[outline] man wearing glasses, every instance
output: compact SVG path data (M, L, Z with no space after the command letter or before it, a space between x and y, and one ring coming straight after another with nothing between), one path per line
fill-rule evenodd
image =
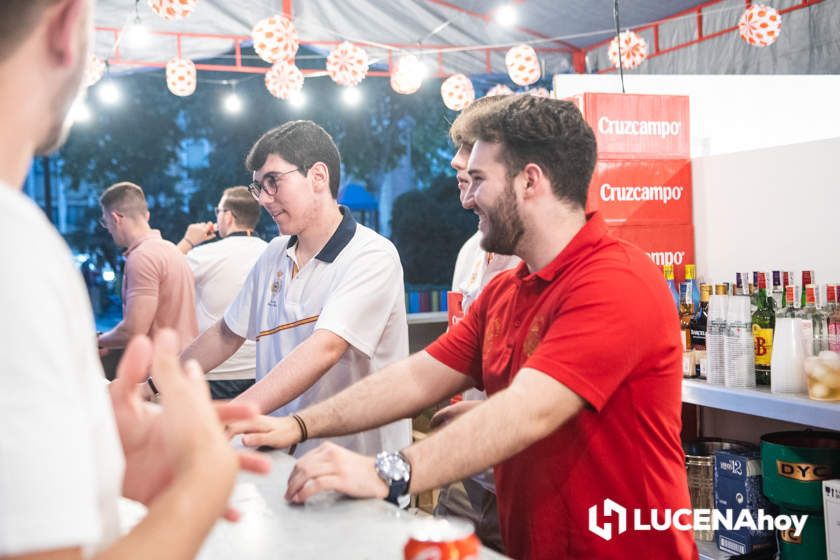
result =
M134 183L120 182L108 187L99 198L102 211L101 225L106 228L117 246L127 248L122 287L123 319L111 330L98 336L98 342L102 352L112 348L124 348L132 337L138 335L153 335L163 328L173 328L177 333L183 348L198 335L198 329L195 312L195 292L193 276L182 253L169 241L162 239L160 230L150 228L148 207L142 188Z
M265 133L253 146L246 160L246 167L253 172L252 195L274 220L282 234L270 242L222 319L202 334L182 355L182 359L196 358L206 371L212 370L234 353L246 339L257 342L257 383L234 400L257 405L261 413L284 416L326 399L378 369L409 355L402 269L397 251L389 241L355 221L350 211L336 202L340 177L340 155L329 133L311 121L292 121ZM378 428L330 440L362 453L375 453L388 449L398 449L410 443L410 421L402 419ZM317 446L321 440L301 441L294 452L297 456Z
M260 206L250 193L248 187L236 186L225 190L216 209L216 221L195 223L188 226L183 238L176 246L185 254L195 279L196 297L196 313L199 331L203 332L218 321L240 290L253 266L268 244L253 234L260 217ZM255 383L256 343L246 340L242 347L223 363L206 374L213 399L233 399ZM202 245L206 241L215 240L217 232L220 240Z

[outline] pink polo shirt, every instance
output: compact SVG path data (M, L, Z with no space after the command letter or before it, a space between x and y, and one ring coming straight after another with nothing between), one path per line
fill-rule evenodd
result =
M148 336L154 336L157 331L163 328L172 328L178 333L181 343L181 349L185 348L198 336L198 327L195 312L195 294L194 279L185 257L174 244L161 238L160 230L151 230L148 234L135 241L125 252L126 260L122 288L123 309L124 313L131 298L141 296L153 296L157 298L157 309Z

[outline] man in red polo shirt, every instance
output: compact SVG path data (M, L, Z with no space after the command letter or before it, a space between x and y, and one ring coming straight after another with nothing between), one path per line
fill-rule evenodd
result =
M502 536L508 553L515 558L694 558L697 554L690 529L638 530L631 510L640 509L642 522L651 519L650 510L658 510L658 520L690 504L680 442L681 360L677 313L659 271L640 249L611 237L600 215L583 212L597 150L592 132L572 103L518 95L472 121L472 136L477 138L469 163L484 250L520 256L524 263L490 282L463 320L420 353L391 366L293 418L262 418L233 427L248 445L287 445L303 438L358 431L419 412L423 407L470 386L486 389L491 398L426 439L395 454L366 457L326 444L300 459L290 477L286 499L298 503L323 490L333 489L354 496L398 498L406 493L424 491L495 465ZM623 531L618 514L603 511L607 499L626 509L627 529Z

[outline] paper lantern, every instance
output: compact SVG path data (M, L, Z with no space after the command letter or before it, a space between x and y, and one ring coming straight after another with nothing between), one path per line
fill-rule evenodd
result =
M508 73L512 81L516 84L522 86L530 85L538 81L541 76L541 71L539 61L536 53L532 47L528 45L523 44L514 47L509 50L505 57L505 62Z
M445 80L441 87L441 94L445 105L450 109L456 111L464 110L475 98L475 94L473 86L470 80L463 74L454 74Z
M765 47L770 45L775 42L780 33L781 27L781 16L776 9L762 4L752 4L742 15L739 22L739 32L742 39L750 45L761 47Z
M96 56L91 54L88 59L83 78L84 87L90 87L99 81L102 77L106 68L105 62Z
M251 34L255 51L265 61L271 63L282 61L293 62L299 46L298 37L293 22L284 16L276 15L259 21L253 28Z
M549 90L543 87L538 87L528 90L527 93L536 97L549 98L550 96Z
M507 86L503 84L497 84L488 90L484 97L507 95L513 94L513 91Z
M647 42L637 34L631 31L627 31L622 33L611 41L608 51L609 60L617 69L619 66L619 41L621 41L621 65L625 69L629 70L638 67L647 57L648 49Z
M174 57L166 64L166 80L169 91L175 95L183 97L188 96L194 93L197 85L196 70L194 63L190 60L182 58Z
M404 55L398 59L392 71L390 81L392 89L396 92L402 94L411 94L417 91L421 87L423 79L423 74L420 68L420 63L417 57L413 55Z
M190 15L197 4L197 0L148 0L148 3L154 13L166 20L176 20L184 18Z
M297 66L282 61L274 64L270 70L266 73L265 79L265 83L268 90L272 95L281 99L286 100L293 94L301 91L303 86L304 78L303 74Z
M342 42L329 54L326 64L327 74L338 84L344 86L354 86L360 83L366 75L368 70L368 65L366 52L362 49L348 42Z

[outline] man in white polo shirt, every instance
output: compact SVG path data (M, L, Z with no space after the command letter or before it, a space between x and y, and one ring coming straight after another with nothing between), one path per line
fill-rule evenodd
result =
M191 223L177 247L187 256L187 262L195 277L196 300L196 314L199 332L203 332L221 318L229 305L241 289L248 275L259 257L267 246L266 242L253 234L260 217L260 206L243 185L225 189L216 209L216 222ZM246 340L240 349L224 363L206 374L213 399L233 399L254 384L256 367L256 343ZM217 232L220 239L212 243L200 244L215 239Z
M340 155L330 135L312 121L292 121L265 133L253 146L245 162L255 178L249 189L278 225L281 235L273 240L257 262L242 289L221 320L207 330L182 354L182 359L196 358L206 371L214 368L237 350L247 338L257 342L257 383L235 400L256 404L262 413L284 416L326 399L383 366L408 356L408 341L402 269L397 251L389 241L355 221L347 208L339 206L336 200L340 176ZM398 449L410 443L410 420L400 420L380 428L329 440L362 453ZM321 443L319 439L300 443L294 453L298 456Z

